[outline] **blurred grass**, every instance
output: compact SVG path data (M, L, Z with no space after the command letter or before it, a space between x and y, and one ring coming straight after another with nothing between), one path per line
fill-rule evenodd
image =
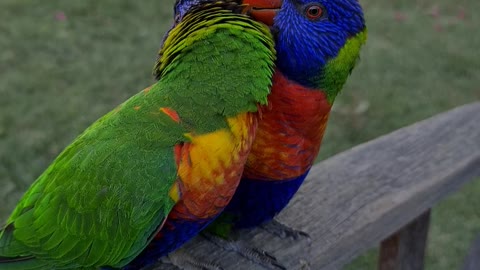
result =
M151 72L158 48L164 33L169 26L173 0L153 1L102 0L67 1L55 0L40 3L30 0L1 0L0 5L0 224L6 218L23 192L65 146L91 123L127 98L153 82ZM322 159L388 132L454 107L480 99L480 61L478 56L480 16L474 12L480 8L479 1L416 0L390 1L372 0L363 2L370 36L362 55L362 59L341 95L337 99L320 157ZM434 209L428 253L428 269L449 270L458 268L475 233L480 233L480 181L475 181ZM347 269L375 269L375 251L356 259Z

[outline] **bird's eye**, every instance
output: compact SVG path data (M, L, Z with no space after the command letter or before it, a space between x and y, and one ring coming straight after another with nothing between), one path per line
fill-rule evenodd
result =
M315 4L311 5L308 5L305 9L305 13L308 19L313 20L314 20L318 19L322 17L324 13L323 7L319 5Z

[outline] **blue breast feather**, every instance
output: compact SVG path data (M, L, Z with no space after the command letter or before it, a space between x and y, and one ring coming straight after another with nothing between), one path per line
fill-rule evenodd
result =
M234 229L254 227L272 219L277 214L288 204L303 182L308 172L308 171L302 175L288 180L274 181L267 181L244 178L242 178L234 196L224 212L234 217Z

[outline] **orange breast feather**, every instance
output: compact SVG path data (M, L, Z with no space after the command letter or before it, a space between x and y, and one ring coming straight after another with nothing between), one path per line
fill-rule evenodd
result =
M169 214L169 219L194 220L211 218L217 215L228 203L232 197L239 183L247 157L253 141L257 124L257 114L247 113L228 119L229 129L222 129L211 133L199 135L187 134L192 141L176 147L175 154L177 162L179 177L169 196L178 202Z

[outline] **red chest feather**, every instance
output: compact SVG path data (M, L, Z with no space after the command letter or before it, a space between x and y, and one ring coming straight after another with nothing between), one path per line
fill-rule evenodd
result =
M256 137L245 168L244 175L251 179L276 180L287 180L303 174L311 167L318 153L325 130L331 106L328 102L325 93L319 90L307 88L290 81L278 71L274 75L272 91L270 95L268 108L263 109L262 119L259 124Z

